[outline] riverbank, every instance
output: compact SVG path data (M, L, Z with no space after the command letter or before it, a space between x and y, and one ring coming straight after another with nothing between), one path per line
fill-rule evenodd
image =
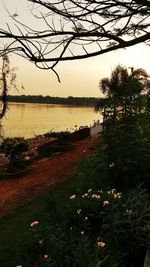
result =
M19 178L12 177L11 179L4 179L4 178L0 180L0 217L2 217L12 210L26 202L30 200L35 196L40 193L47 188L59 183L63 183L67 178L77 171L78 167L77 168L77 163L81 158L86 156L92 153L95 145L96 145L99 139L97 135L93 137L89 137L83 140L74 143L74 149L70 151L63 153L57 154L49 158L43 158L34 162L29 168L28 172L26 174L22 174ZM36 146L41 144L36 143Z
M50 96L34 95L8 95L8 102L25 103L29 103L54 104L64 105L81 106L90 106L95 107L98 101L98 98L94 97L71 97L73 96L65 97L54 97Z

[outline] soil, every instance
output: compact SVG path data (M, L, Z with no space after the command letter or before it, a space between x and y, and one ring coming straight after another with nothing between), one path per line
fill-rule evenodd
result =
M68 177L77 172L78 168L77 163L81 157L85 157L94 151L94 147L98 140L97 136L93 137L89 137L83 140L73 143L74 148L70 151L65 152L60 154L56 154L51 157L47 158L43 158L39 160L32 163L28 169L27 173L25 173L16 178L15 176L10 179L4 178L0 180L0 217L2 217L15 208L21 205L46 189L46 188L59 183L63 183ZM36 142L36 146L40 145L40 142L38 145Z

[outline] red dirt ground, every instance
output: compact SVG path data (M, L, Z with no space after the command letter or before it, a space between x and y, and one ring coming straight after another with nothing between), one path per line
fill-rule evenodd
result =
M74 143L74 149L71 151L65 152L61 154L54 156L50 158L44 158L40 160L33 163L29 168L28 172L20 177L19 178L3 179L0 180L0 217L4 216L9 212L27 201L31 199L46 188L55 184L64 182L68 177L77 171L77 164L76 164L81 157L88 155L93 152L93 147L97 142L98 138L96 137L89 137L83 140Z

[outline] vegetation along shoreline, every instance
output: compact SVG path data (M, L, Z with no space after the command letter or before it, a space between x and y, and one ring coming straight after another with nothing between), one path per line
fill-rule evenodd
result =
M43 96L41 95L8 95L7 98L8 102L26 103L33 103L50 104L59 104L66 105L83 106L91 106L95 107L98 101L98 98L94 97L74 97L70 96L66 98L62 97Z

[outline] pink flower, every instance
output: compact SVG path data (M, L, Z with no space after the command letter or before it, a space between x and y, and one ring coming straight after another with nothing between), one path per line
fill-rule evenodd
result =
M93 193L92 198L96 199L100 199L100 196L95 194L94 195Z
M98 242L97 244L98 248L102 248L107 244L103 242L102 242Z
M48 259L48 255L47 254L42 257L46 260Z
M110 202L106 200L104 201L103 202L104 207L105 206L110 204Z

